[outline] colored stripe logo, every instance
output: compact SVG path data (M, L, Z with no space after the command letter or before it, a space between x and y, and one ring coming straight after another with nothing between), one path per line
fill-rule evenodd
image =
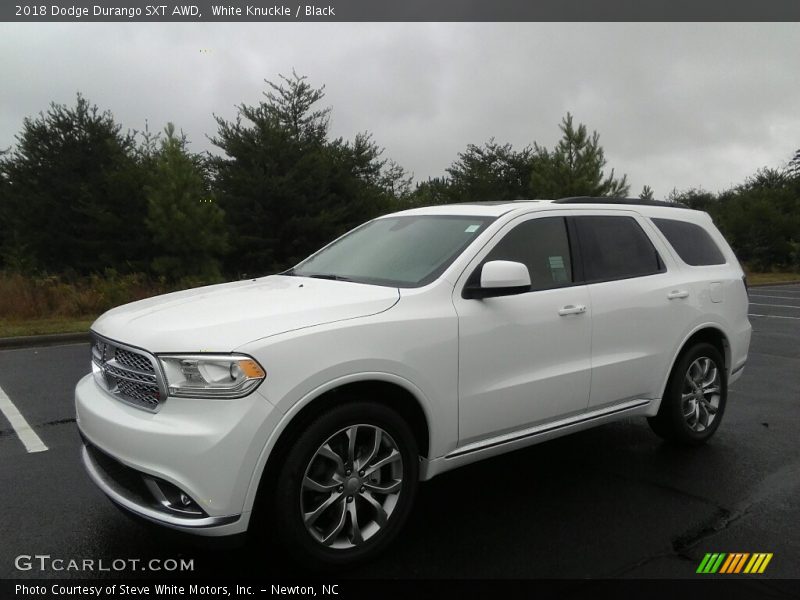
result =
M773 557L773 553L707 553L696 570L697 574L738 574L742 573L747 574L762 574Z

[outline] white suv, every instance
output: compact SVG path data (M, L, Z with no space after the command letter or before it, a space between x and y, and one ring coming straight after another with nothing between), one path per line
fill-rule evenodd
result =
M489 202L414 209L377 218L351 231L285 273L170 294L129 304L107 312L93 324L92 370L76 388L77 421L84 440L83 461L92 480L118 505L155 523L208 537L257 532L282 541L296 556L318 565L344 564L370 557L391 542L410 512L418 482L471 462L623 418L645 416L658 436L690 445L706 441L721 424L729 385L742 375L751 335L746 287L737 259L707 214L658 202L571 198L554 201Z

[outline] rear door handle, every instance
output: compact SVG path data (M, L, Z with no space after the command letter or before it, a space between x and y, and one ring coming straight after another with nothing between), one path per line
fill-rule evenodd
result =
M685 298L689 296L689 292L685 290L674 290L669 292L667 296L669 300Z
M586 305L566 305L559 310L558 313L561 316L565 316L575 314L582 314L586 312Z

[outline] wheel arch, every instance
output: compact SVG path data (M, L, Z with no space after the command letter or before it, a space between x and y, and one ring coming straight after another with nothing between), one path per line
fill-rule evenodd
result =
M364 373L340 378L319 387L307 394L286 413L267 441L252 477L245 504L245 511L250 511L260 501L259 497L275 478L277 471L290 447L289 441L293 439L321 413L339 403L354 399L370 399L394 410L404 418L413 432L421 458L427 458L431 443L431 420L426 398L419 388L403 378L389 373Z
M704 324L696 328L686 336L674 354L671 365L663 382L661 388L661 398L663 398L669 381L678 362L682 356L689 348L698 343L708 343L715 347L720 353L723 358L726 376L729 376L731 361L731 346L727 336L718 325L712 324Z

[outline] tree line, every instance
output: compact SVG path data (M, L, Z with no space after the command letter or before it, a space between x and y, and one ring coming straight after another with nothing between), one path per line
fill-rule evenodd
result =
M366 220L390 211L432 204L584 195L619 197L630 194L627 177L609 169L597 134L567 114L559 126L563 137L551 150L535 142L521 149L491 139L481 145L467 145L442 176L417 183L403 167L383 156L383 150L367 131L349 140L330 137L330 107L320 107L325 92L294 73L266 83L265 95L256 105L240 104L232 121L215 116L217 131L210 139L220 153L193 153L185 136L170 123L161 131L124 131L109 111L102 111L79 94L74 106L55 104L35 117L25 119L15 145L0 155L0 270L30 274L60 274L73 277L102 273L144 273L168 282L197 283L264 274L287 268L335 237ZM800 150L785 169L763 169L739 186L716 195L702 190L673 191L668 199L710 212L741 258L760 270L800 268ZM652 190L646 185L639 196L652 199Z

